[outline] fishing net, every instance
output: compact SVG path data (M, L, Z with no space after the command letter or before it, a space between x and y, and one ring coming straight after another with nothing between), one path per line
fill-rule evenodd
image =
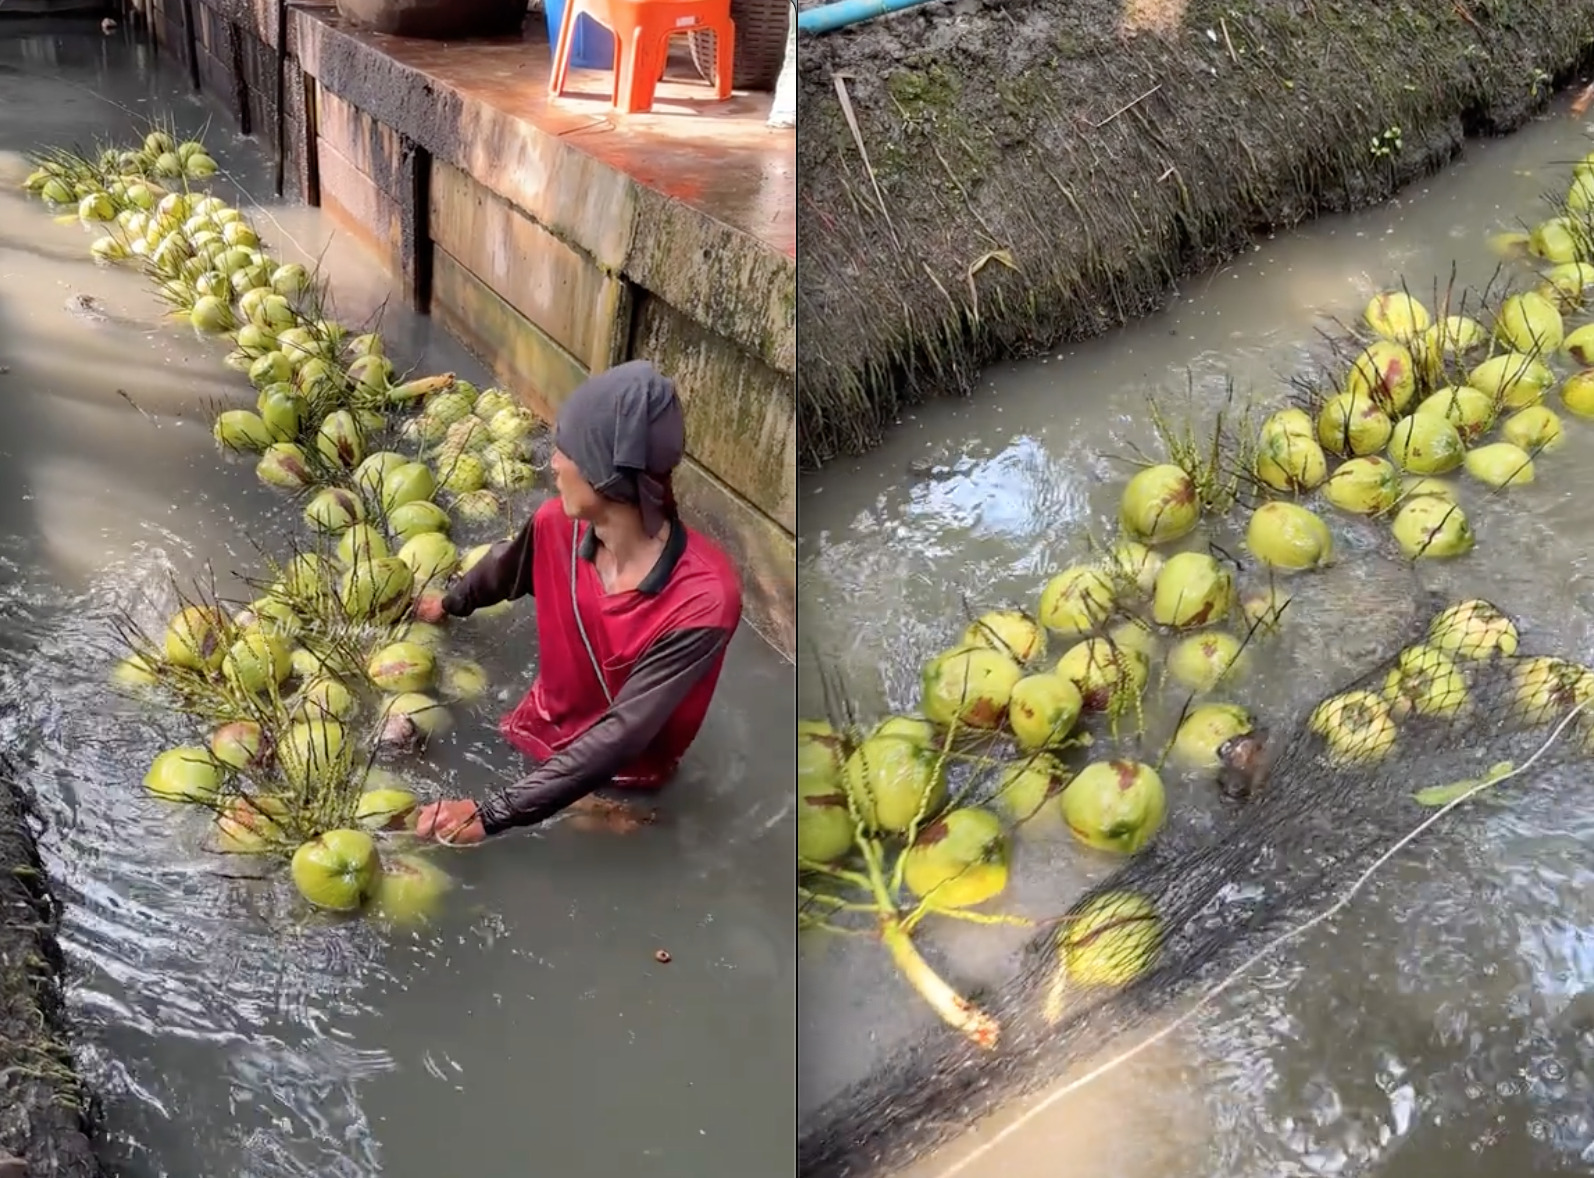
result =
M1406 646L1289 721L1274 724L1266 745L1270 768L1246 801L1228 810L1216 829L1182 837L1171 829L1082 896L1027 944L1020 972L1004 988L977 1001L1002 1029L994 1048L944 1029L905 1046L864 1080L831 1099L812 1116L799 1137L799 1173L808 1178L852 1178L888 1174L920 1159L1011 1102L1051 1085L1086 1061L1110 1060L1146 1037L1146 1024L1168 1021L1171 1009L1232 985L1250 965L1296 935L1324 922L1386 861L1440 820L1457 820L1475 800L1526 788L1546 770L1594 750L1594 671L1553 656L1527 653L1532 640L1494 608L1477 601L1420 619Z

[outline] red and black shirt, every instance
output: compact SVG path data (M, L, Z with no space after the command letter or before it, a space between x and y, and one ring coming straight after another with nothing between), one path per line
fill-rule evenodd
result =
M443 602L448 614L464 618L479 608L532 595L537 600L538 675L523 700L500 724L506 738L539 765L531 774L480 804L480 815L487 833L537 823L606 785L656 789L669 778L701 727L742 609L740 579L724 553L710 540L674 519L659 561L634 591L607 593L593 562L599 545L590 525L568 520L557 498L542 505L514 538L498 544L450 589Z

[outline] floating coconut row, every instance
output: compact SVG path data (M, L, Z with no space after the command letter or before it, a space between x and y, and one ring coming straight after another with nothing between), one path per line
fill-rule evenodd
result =
M446 656L442 629L409 620L412 603L485 554L486 543L461 554L450 537L454 516L434 500L443 492L455 514L468 522L496 519L503 507L493 489L510 493L535 481L528 443L536 420L507 394L444 376L397 380L377 334L355 336L322 315L319 293L304 267L271 260L246 218L214 197L117 180L82 201L80 219L110 221L115 250L95 242L100 260L138 259L168 301L202 331L229 333L235 346L226 363L247 372L259 391L255 410L218 413L214 434L227 449L257 452L260 479L300 495L318 551L300 552L254 587L258 596L238 610L211 600L186 604L157 639L130 632L131 652L114 674L124 687L161 690L168 703L213 729L208 745L173 747L156 758L144 780L151 794L215 809L221 850L288 855L298 890L317 907L351 912L375 895L388 916L423 915L448 879L415 854L381 855L377 841L402 839L416 795L373 758L413 751L450 724L442 699L472 700L487 689L477 664ZM417 453L370 449L388 431Z

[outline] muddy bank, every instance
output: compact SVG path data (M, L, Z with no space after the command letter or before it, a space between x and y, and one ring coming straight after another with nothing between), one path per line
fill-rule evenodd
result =
M1542 0L1225 0L966 0L956 0L804 41L801 53L802 133L799 137L799 314L804 332L799 376L801 459L806 467L871 446L903 406L932 393L966 391L981 366L998 357L1022 357L1109 329L1158 307L1179 278L1218 262L1256 235L1323 213L1372 204L1456 156L1468 136L1515 130L1592 60L1594 6Z
M48 887L31 822L31 808L13 773L0 763L0 1178L95 1178L100 1172L89 1138L89 1097L78 1080L67 1043L62 979L66 968L56 937L58 911ZM11 1157L26 1162L26 1169L7 1167Z

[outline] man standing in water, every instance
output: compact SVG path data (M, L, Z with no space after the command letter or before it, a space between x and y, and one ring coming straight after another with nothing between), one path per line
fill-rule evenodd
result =
M532 825L576 804L602 809L593 792L605 786L651 789L664 785L700 729L742 608L739 576L723 552L706 537L685 528L677 514L670 478L685 454L684 416L672 382L644 361L632 361L594 376L574 392L558 414L552 459L557 495L539 508L513 539L498 544L442 597L416 609L421 621L468 616L477 609L530 595L536 600L539 671L525 698L500 724L506 739L537 764L530 774L484 801L444 800L421 808L416 826L420 836L465 845L510 828Z

